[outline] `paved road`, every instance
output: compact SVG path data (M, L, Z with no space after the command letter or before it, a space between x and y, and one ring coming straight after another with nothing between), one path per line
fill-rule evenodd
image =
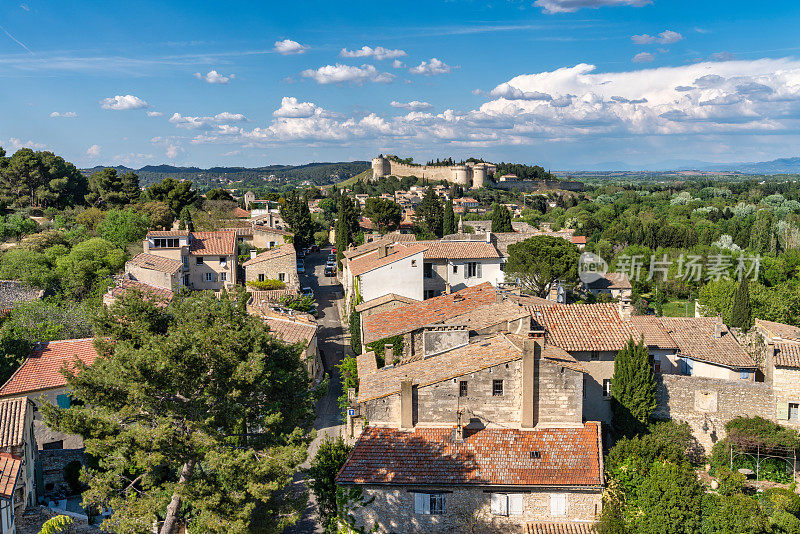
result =
M341 393L341 387L338 371L335 366L344 356L344 344L342 340L342 327L336 301L342 298L342 288L335 277L324 277L324 267L330 249L325 248L322 252L310 255L305 259L306 275L301 275L301 286L312 286L318 305L318 344L322 357L325 370L330 378L328 394L317 403L317 417L313 426L317 431L317 437L309 448L309 459L303 467L308 467L321 441L327 436L337 437L344 428L337 400ZM313 495L309 495L309 504L300 521L292 527L286 529L284 534L322 533L323 529L319 526ZM306 490L305 476L300 473L295 479L296 490Z

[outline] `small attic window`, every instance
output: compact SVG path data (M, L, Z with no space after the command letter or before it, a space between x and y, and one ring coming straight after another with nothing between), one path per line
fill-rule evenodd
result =
M533 459L541 459L541 452L537 450L535 451L530 451L530 458Z

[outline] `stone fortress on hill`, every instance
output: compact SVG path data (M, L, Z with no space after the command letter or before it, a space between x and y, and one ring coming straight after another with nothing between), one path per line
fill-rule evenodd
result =
M437 181L443 180L475 189L483 187L488 175L493 175L496 171L495 164L468 162L464 165L442 166L414 165L403 164L388 157L380 156L372 160L373 179L377 179L390 176L403 177L413 176L421 179Z

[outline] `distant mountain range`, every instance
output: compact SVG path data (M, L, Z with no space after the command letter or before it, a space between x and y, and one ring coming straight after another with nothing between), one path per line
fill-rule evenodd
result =
M687 173L691 171L696 171L700 173L728 173L762 175L785 174L800 174L800 157L793 157L789 158L781 158L769 161L759 162L725 163L714 163L695 160L668 160L655 163L637 166L619 162L605 162L589 165L579 168L559 170L556 174L561 175L565 174L631 172L670 173L675 172Z

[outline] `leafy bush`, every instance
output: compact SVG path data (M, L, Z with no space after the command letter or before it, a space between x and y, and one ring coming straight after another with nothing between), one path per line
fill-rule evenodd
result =
M378 366L381 367L385 364L385 345L393 345L394 361L389 363L395 363L399 360L399 356L403 353L404 347L404 339L403 335L398 335L381 339L370 343L366 346L368 351L374 351L378 362Z
M254 289L263 291L270 290L276 290L285 288L285 283L279 280L271 279L267 279L262 281L247 281L246 283L248 287L252 287Z

